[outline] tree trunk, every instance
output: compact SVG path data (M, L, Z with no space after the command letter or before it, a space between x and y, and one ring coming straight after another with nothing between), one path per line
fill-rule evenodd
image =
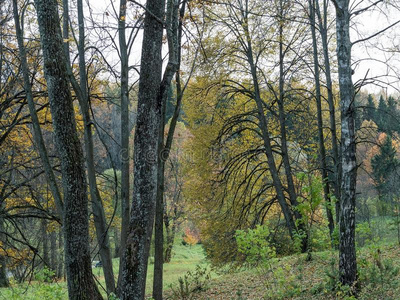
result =
M269 169L277 196L277 199L283 213L290 236L292 237L296 231L296 226L291 209L286 201L284 190L281 179L280 179L272 149L271 139L268 127L268 121L265 115L263 101L261 97L261 91L260 93L257 70L254 60L252 47L252 43L248 29L245 25L244 30L247 47L247 60L250 68L254 89L254 98L257 108L258 125L261 131L266 156ZM244 24L248 22L248 20L244 20Z
M0 255L0 287L9 287L9 283L7 275L6 261L6 257L2 255ZM4 219L2 215L0 215L0 240L2 243L1 250L5 250L5 241L6 243L4 231L5 230L4 225ZM4 203L3 200L1 206L3 210Z
M64 197L64 211L65 257L66 270L68 281L69 300L88 299L102 299L93 278L91 267L90 250L89 252L88 208L87 187L81 145L78 137L71 93L69 89L69 83L67 69L67 61L63 47L63 42L59 23L58 4L56 0L35 0L44 64L44 70L47 86L55 138L55 142L60 159Z
M79 85L73 83L74 89L78 96L84 123L84 133L87 171L92 207L93 216L96 233L97 241L99 245L99 251L106 284L107 293L115 293L115 283L113 271L111 252L109 244L109 240L108 227L103 206L101 197L97 187L95 166L94 161L94 150L92 130L92 122L90 114L90 102L87 84L87 80L85 56L85 39L84 20L82 0L77 0L78 13L79 35L78 54L79 52L79 73L80 81ZM70 73L70 79L75 80Z
M121 63L121 79L120 83L121 93L121 133L120 131L121 143L120 157L121 167L121 228L120 251L120 266L123 266L125 257L124 253L126 246L126 242L128 234L130 210L130 199L129 195L130 191L130 172L129 167L130 159L129 138L130 134L129 125L129 77L128 52L125 31L126 10L127 0L120 0L120 14L118 24L118 30L120 51ZM118 293L120 295L122 278L122 268L119 269L118 286Z
M47 267L48 268L50 267L49 254L48 236L47 231L47 221L44 219L42 219L41 222L41 232L42 250L42 257L43 265Z
M321 35L321 39L322 43L324 59L326 81L326 85L327 89L329 110L330 120L330 127L332 148L334 171L334 191L336 199L335 207L336 215L336 224L339 224L340 201L341 191L341 162L339 156L339 149L337 141L338 141L336 131L336 112L333 94L333 89L331 76L330 59L329 55L328 34L328 24L327 17L328 11L327 4L327 0L323 0L323 15L322 17L319 4L319 0L316 0L316 12L318 16L319 23L319 31Z
M324 140L323 125L322 111L320 81L319 64L317 42L316 32L315 11L316 0L309 0L310 26L312 35L313 51L314 68L315 86L315 96L317 107L318 134L319 150L319 157L321 172L323 183L324 199L325 199L328 222L329 231L331 239L333 238L334 225L334 221L332 211L332 205L330 196L329 181L327 170L325 142Z
M50 234L50 267L53 272L54 270L54 274L56 274L57 270L57 241L56 232L53 230Z
M166 247L164 257L164 262L167 263L171 262L172 257L172 253L174 242L176 230L176 225L174 220L173 223L172 228L170 228L170 226L169 221L165 221L166 235Z
M63 248L63 232L62 228L59 229L58 238L58 261L57 274L57 278L62 278L64 273L63 270Z
M158 171L156 204L155 225L155 257L154 268L153 291L153 298L156 300L162 300L163 286L164 240L163 224L164 214L164 195L165 163L169 156L176 126L177 121L179 117L182 98L182 91L180 87L180 80L179 73L181 52L180 54L182 33L182 20L184 16L186 1L183 1L179 11L179 1L173 0L167 0L167 15L166 20L169 51L169 62L164 74L160 89L160 96L162 104L162 113L160 125L159 138ZM177 86L177 100L176 105L168 133L167 139L164 145L165 116L168 94L174 74L176 74Z
M165 4L163 0L148 0L146 4L146 12L144 22L144 26L138 98L138 111L134 144L134 189L126 247L123 252L125 256L122 267L121 299L144 300L145 292L148 258L154 220L157 185L158 140L160 127L162 104L160 94L162 63L161 51L163 30L164 8Z
M349 31L350 23L349 0L334 0L336 11L336 26L337 50L341 107L341 139L342 161L342 186L340 206L340 213L339 260L339 264L340 280L343 285L353 286L356 282L357 278L357 268L355 242L355 200L357 167L356 158L355 127L354 87L352 82L351 57L351 44Z
M289 151L287 144L286 119L286 115L284 107L285 94L284 85L284 66L285 52L283 48L284 44L283 40L284 38L283 33L283 29L285 21L283 14L284 14L283 1L281 0L279 4L279 75L279 95L277 100L278 104L278 110L281 138L281 153L287 182L289 198L296 223L297 231L303 235L301 245L301 253L306 253L308 246L308 235L306 225L299 210L295 209L298 205L297 196L293 179L293 174L290 162Z
M26 54L26 51L23 40L23 32L20 25L18 10L17 0L13 0L13 12L16 31L16 35L18 44L20 60L25 91L32 123L32 134L41 159L42 165L45 172L47 181L49 185L51 193L54 199L58 215L61 221L63 213L63 204L62 199L48 155L36 110L32 92L31 82L29 76L29 72Z

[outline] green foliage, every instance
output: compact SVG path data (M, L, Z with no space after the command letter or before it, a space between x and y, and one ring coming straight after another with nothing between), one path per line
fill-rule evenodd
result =
M356 230L355 228L356 234L356 244L358 247L362 247L366 245L369 245L373 240L373 236L371 227L369 223L367 222L361 222L363 223L356 224Z
M276 253L274 248L270 244L269 239L270 233L268 227L264 225L257 225L255 229L241 230L237 230L235 235L238 251L245 256L246 263L253 267L264 266L269 262L271 258L275 257Z
M35 279L40 282L46 283L50 283L54 281L55 275L55 271L50 269L45 266L42 269L36 272L35 273Z
M302 294L301 277L301 272L299 272L297 276L289 265L285 265L283 266L279 266L275 269L271 269L272 279L266 282L267 288L266 299L286 299L296 297Z
M399 165L400 163L396 156L396 150L392 143L392 139L388 134L383 144L380 149L380 152L371 159L372 172L372 176L376 185L376 187L381 196L389 192L390 187L388 182L390 177Z
M206 290L208 287L209 282L211 278L210 271L207 267L203 267L199 265L197 265L195 270L187 272L183 277L179 277L178 281L178 285L176 286L171 285L172 296L170 297L173 299L182 300L193 299L195 293Z
M399 267L395 266L395 265L392 259L383 259L382 254L380 247L375 244L370 246L368 255L373 259L369 259L364 255L359 258L359 279L366 288L367 289L372 291L373 290L377 297L384 290L395 289L398 285L398 280L396 280L396 277L399 273Z

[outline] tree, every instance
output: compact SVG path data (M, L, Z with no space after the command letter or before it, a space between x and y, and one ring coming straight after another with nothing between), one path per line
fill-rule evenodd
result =
M350 18L351 14L349 8L350 0L332 0L335 6L336 12L336 28L338 68L339 76L340 99L341 115L341 152L342 156L341 191L339 220L339 264L340 280L343 285L353 286L357 279L357 267L355 243L355 201L357 168L355 134L355 114L354 99L355 95L354 86L352 80L351 57L351 50L352 44L350 40Z
M400 163L396 156L397 156L397 152L395 148L392 143L392 139L390 135L386 135L386 137L381 147L380 148L380 152L371 158L372 175L381 200L390 192L389 185L389 180L394 172L398 168Z
M376 109L374 100L372 95L370 94L368 94L367 102L367 106L364 108L364 112L363 119L369 121L373 121L375 122Z
M334 225L335 227L332 211L331 199L329 181L328 174L327 159L324 135L323 128L322 106L321 99L321 91L320 76L318 52L316 32L316 14L315 9L316 5L315 0L308 0L309 10L309 14L310 26L312 35L313 53L314 67L315 89L315 96L317 108L318 132L319 153L320 167L321 172L324 185L324 196L326 204L329 230L331 238L333 237Z
M102 299L92 276L88 231L88 200L86 190L87 189L81 146L77 133L72 97L69 87L69 80L67 70L67 59L64 51L58 12L58 3L54 0L35 0L44 64L44 68L53 122L57 150L60 158L61 165L64 199L64 214L63 218L65 241L65 260L68 283L69 299Z
M144 299L148 258L155 211L155 202L157 191L158 140L161 118L162 100L160 96L160 90L162 66L161 50L162 44L164 9L165 5L164 0L148 0L146 4L146 12L144 22L141 63L138 99L138 112L135 132L134 147L134 189L126 247L124 251L125 258L122 267L121 299Z
M386 102L383 96L381 95L379 99L378 106L376 112L376 123L378 127L379 131L387 133L388 131L388 107Z

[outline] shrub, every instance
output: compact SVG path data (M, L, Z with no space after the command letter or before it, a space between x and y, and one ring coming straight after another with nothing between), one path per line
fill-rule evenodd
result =
M235 236L238 249L238 252L244 255L246 261L249 265L254 267L265 266L270 260L270 259L276 257L275 248L270 245L269 238L270 233L268 227L266 226L257 225L257 227L253 229L243 230L237 230Z

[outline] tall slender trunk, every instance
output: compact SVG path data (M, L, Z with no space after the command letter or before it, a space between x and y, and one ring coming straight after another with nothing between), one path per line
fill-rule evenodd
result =
M130 207L130 199L129 195L130 191L130 173L129 169L130 157L129 137L130 133L129 128L129 81L128 72L129 68L128 63L128 52L125 33L126 8L127 2L126 0L120 0L120 12L118 24L119 46L120 46L121 72L120 90L121 102L121 130L120 134L121 140L120 158L121 166L121 229L120 252L120 266L123 266L125 257L123 253L126 247L126 243L129 225ZM122 272L122 268L119 269L118 286L118 294L121 289Z
M334 100L331 73L328 39L328 24L327 17L328 11L327 0L323 0L323 15L322 17L319 4L319 0L316 0L316 12L318 16L319 31L321 35L321 39L322 43L324 60L325 71L327 92L328 96L327 100L328 100L330 120L330 127L332 148L334 171L334 180L333 184L334 188L334 192L336 200L336 224L339 224L340 201L341 191L341 163L340 159L337 135L336 122L336 110Z
M47 231L47 221L44 219L42 219L41 222L41 233L42 251L42 255L43 265L47 267L48 268L50 267L49 254L49 247L48 240L49 242Z
M18 9L17 0L13 0L13 12L15 24L20 60L25 91L32 123L32 134L35 142L35 146L37 147L46 176L47 181L52 195L54 199L58 215L61 221L63 214L63 204L61 194L50 162L40 126L40 125L35 106L30 79L25 46L23 40L23 32L20 23Z
M276 166L275 159L273 154L271 140L269 134L268 125L268 121L265 115L263 103L260 92L258 80L257 71L254 61L252 49L252 45L250 37L248 31L245 31L247 40L247 56L248 62L250 66L252 78L254 89L254 95L257 108L259 127L261 131L268 165L277 196L278 202L280 206L284 216L289 232L292 238L296 230L296 225L293 216L292 212L285 198L283 185L279 176L279 173Z
M357 168L356 155L355 130L355 125L354 88L352 80L351 59L351 44L349 31L350 25L350 21L349 0L335 0L336 16L336 26L337 50L341 107L341 141L342 163L342 180L340 208L340 213L339 258L339 265L340 279L342 284L352 286L356 283L357 277L357 268L355 242L355 201Z
M103 206L101 197L97 186L94 159L94 150L92 128L93 121L92 123L90 112L90 102L87 83L88 77L87 79L85 56L85 33L83 7L82 0L77 1L78 14L79 36L78 52L79 54L79 74L80 80L79 85L72 83L77 94L80 105L84 123L84 132L86 159L87 171L92 207L93 216L100 256L106 284L107 293L115 293L115 283L113 271L111 251L109 244L109 240L108 227ZM70 79L75 80L70 75Z
M60 228L58 234L58 259L57 274L57 278L62 278L64 273L63 270L64 261L63 258L63 232L62 228Z
M57 241L56 232L53 230L50 234L50 267L53 272L54 270L54 274L56 274L57 270Z
M158 143L159 150L158 159L156 208L155 219L155 259L154 268L153 291L153 298L156 300L162 300L163 286L164 241L163 225L164 211L164 204L163 200L164 196L165 163L169 156L172 145L173 138L177 122L178 121L183 94L180 84L180 78L179 73L181 54L182 22L185 11L186 0L182 2L180 11L179 8L179 1L173 0L168 0L167 5L166 20L169 51L169 61L160 86L160 95L162 106L162 110ZM168 94L174 74L176 74L177 86L177 100L165 145L164 142L165 117Z
M307 251L308 245L308 235L304 221L300 212L296 207L298 206L297 195L294 184L292 168L290 162L289 151L287 143L286 119L286 115L284 107L285 96L284 75L284 66L285 52L283 46L283 41L284 37L283 32L285 22L283 14L284 14L283 1L280 0L279 7L279 95L277 100L278 106L278 112L281 137L281 152L287 183L289 198L296 223L297 231L301 231L303 235L301 245L301 250L303 253Z
M145 292L148 258L154 219L157 190L158 140L160 127L162 103L160 95L160 90L162 67L162 59L161 55L163 28L164 10L165 5L164 0L148 0L146 4L146 12L144 22L144 26L138 98L138 110L134 143L134 188L128 233L122 269L121 299L144 300Z
M332 240L334 228L334 221L332 212L332 208L330 194L328 173L327 172L326 153L323 129L322 107L321 98L320 79L319 64L317 42L316 32L315 11L316 0L309 0L309 10L310 16L309 17L312 36L313 52L314 67L315 87L315 96L317 108L318 133L319 151L319 157L321 172L323 183L324 199L325 199L328 222L329 232Z
M86 192L87 185L81 146L78 136L71 93L69 87L69 81L67 69L67 59L64 52L58 12L58 3L54 0L35 0L44 65L44 70L47 86L57 150L60 158L64 197L64 218L63 222L65 238L65 261L68 280L68 286L69 300L88 299L102 299L92 275L89 245L88 200Z
M9 283L7 275L6 258L5 256L1 255L0 256L0 287L9 287ZM1 249L4 250L5 248L5 241L6 243L4 231L5 230L4 225L4 218L1 214L0 217L0 240L2 243ZM1 202L0 206L4 207L4 201L1 201Z

